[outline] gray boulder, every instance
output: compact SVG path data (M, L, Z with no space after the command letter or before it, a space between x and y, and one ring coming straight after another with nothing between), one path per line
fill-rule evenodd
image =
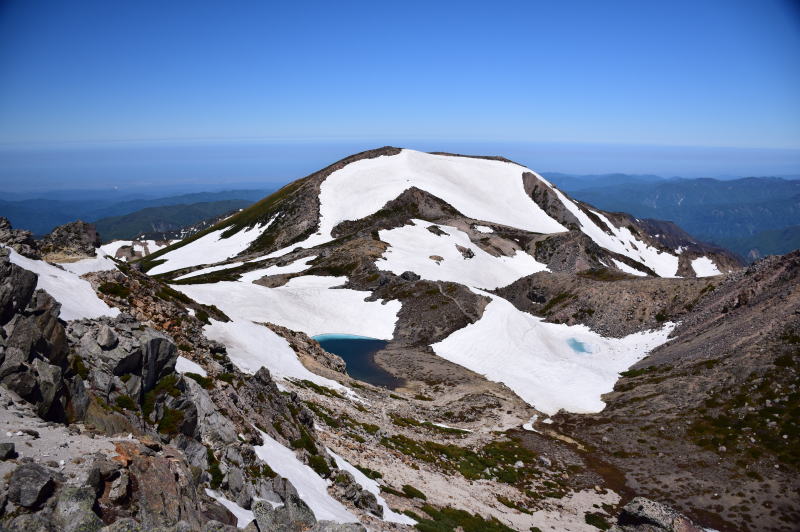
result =
M257 500L253 505L253 510L259 530L265 530L287 532L299 532L309 529L318 523L312 511L305 502L296 495L289 494L284 501L284 505L274 509L268 502Z
M237 527L231 525L227 525L215 520L212 520L205 523L202 529L202 532L237 532Z
M53 517L59 526L59 530L66 532L95 532L101 529L104 525L100 518L93 511L93 506L95 502L95 491L89 487L65 487L59 491Z
M100 347L105 350L112 349L116 346L118 342L118 338L115 332L107 325L103 325L100 330L97 336L97 342Z
M43 503L52 494L55 484L49 470L39 464L33 463L26 463L16 468L13 472L8 483L8 495L10 500L17 504L28 508L35 507Z
M404 271L400 276L403 280L410 281L415 281L420 280L421 277L417 274L411 271Z
M624 506L618 518L618 522L611 530L615 532L703 532L703 529L694 524L689 518L667 506L643 497L636 497Z
M374 515L381 517L383 516L383 507L378 504L377 499L374 494L361 488L350 473L346 471L340 471L336 476L338 480L336 483L342 487L344 491L344 498L352 502L357 507L365 510Z

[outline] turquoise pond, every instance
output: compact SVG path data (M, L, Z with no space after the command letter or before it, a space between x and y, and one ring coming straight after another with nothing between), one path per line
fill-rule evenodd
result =
M358 380L390 389L394 389L403 384L403 380L392 375L376 364L374 360L374 353L384 348L388 343L387 341L361 336L342 334L324 334L313 337L326 351L338 355L346 362L348 375Z
M566 343L577 353L592 353L586 344L574 338L569 338Z

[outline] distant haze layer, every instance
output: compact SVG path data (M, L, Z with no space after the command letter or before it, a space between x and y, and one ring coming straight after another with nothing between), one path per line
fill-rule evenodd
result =
M352 153L384 145L407 147L425 151L445 151L469 154L500 155L540 171L555 171L567 173L596 174L615 172L691 177L800 176L800 149L765 149L562 143L482 142L471 141L380 139L343 141L212 141L141 143L124 142L93 145L23 146L6 145L0 148L0 182L8 200L56 189L113 189L170 193L201 190L227 189L232 186L279 185L308 174L331 162Z

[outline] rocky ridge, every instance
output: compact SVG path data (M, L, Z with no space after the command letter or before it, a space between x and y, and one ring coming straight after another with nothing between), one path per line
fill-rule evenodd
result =
M6 390L6 412L19 418L7 420L9 428L34 425L38 428L8 433L52 441L63 431L75 437L62 453L61 460L48 465L46 448L28 457L21 447L6 446L4 468L17 463L4 487L2 525L10 530L97 530L104 526L109 530L201 530L230 530L236 518L204 490L212 489L247 509L257 500L279 501L298 496L290 482L276 475L257 458L252 448L262 442L256 425L281 442L304 441L300 457L333 475L338 469L316 440L311 413L295 398L280 393L266 368L246 377L230 364L221 345L209 343L200 333L199 321L175 301L165 300L153 315L159 326L168 330L184 320L192 325L180 327L180 353L204 362L213 378L176 373L175 366L179 351L170 335L156 331L130 315L63 322L58 319L58 305L45 291L34 291L37 276L8 262L7 252L0 250L0 326L0 372ZM341 482L352 503L380 515L374 496L343 475ZM102 441L97 457L86 459L82 442L88 439ZM363 528L322 523L314 530L359 530ZM118 304L128 300L117 290L109 300Z

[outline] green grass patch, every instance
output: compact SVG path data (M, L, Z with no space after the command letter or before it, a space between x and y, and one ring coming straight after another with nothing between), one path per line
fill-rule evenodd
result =
M133 411L138 410L138 406L135 402L130 396L126 395L119 395L115 400L115 404L122 409L129 410Z
M182 411L165 407L162 417L159 421L157 428L158 432L171 435L178 433L180 426L184 419L184 415Z
M423 492L416 488L410 485L406 484L401 487L403 493L406 497L424 500L427 500L427 496Z
M601 530L607 530L611 528L611 524L607 521L605 515L597 512L586 512L585 515L585 522L590 525L595 527Z
M119 283L113 282L105 282L100 284L98 288L99 291L104 294L122 299L127 299L130 295L130 289Z
M429 505L425 505L422 509L430 518L419 518L416 528L423 532L454 532L457 530L463 530L463 532L513 532L513 530L500 522L494 517L488 520L477 514L472 514L463 510L448 507L437 509Z
M210 485L212 489L217 489L221 484L223 480L224 476L219 466L219 461L215 457L211 448L207 448L207 460L209 464L208 472L210 476Z
M381 444L402 453L428 463L433 464L443 469L456 471L466 478L472 480L483 478L493 479L510 484L519 484L539 471L535 467L536 454L521 446L516 440L494 441L477 450L462 447L455 445L414 439L401 435L381 438ZM516 467L517 462L522 462L522 467Z
M196 373L188 372L183 375L195 381L199 384L205 389L209 389L213 388L213 379L206 377Z

